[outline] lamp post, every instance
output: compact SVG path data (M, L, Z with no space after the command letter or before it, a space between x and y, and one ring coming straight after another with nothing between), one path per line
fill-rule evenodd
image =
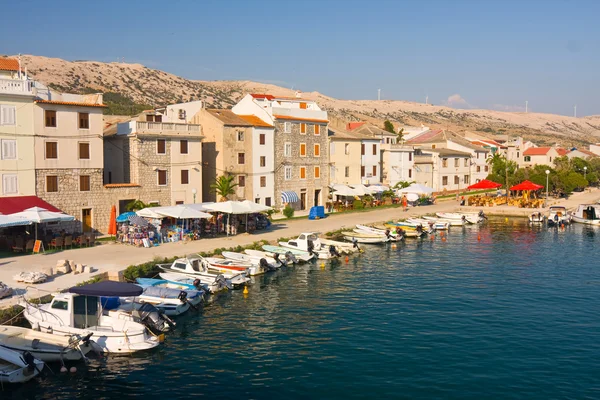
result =
M549 181L549 177L550 171L548 170L545 171L547 177L546 184L546 207L548 204L548 195Z
M584 166L584 179L586 179L587 166Z
M196 188L192 188L191 193L192 191L193 197L193 203L196 203L196 198L197 190Z

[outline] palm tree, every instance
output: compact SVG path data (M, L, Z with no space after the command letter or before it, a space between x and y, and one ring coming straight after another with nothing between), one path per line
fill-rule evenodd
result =
M137 199L127 203L126 208L127 211L138 211L143 209L147 207L147 205L143 202L141 200Z
M227 201L229 195L235 194L235 187L239 185L233 182L235 177L232 175L224 175L217 177L214 183L210 185L211 191L222 197L218 200L221 202Z

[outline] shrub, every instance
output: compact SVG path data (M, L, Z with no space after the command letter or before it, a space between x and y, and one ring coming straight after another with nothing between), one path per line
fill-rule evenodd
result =
M294 214L294 210L291 206L287 205L283 210L283 213L286 218L292 218Z
M362 201L360 200L354 200L353 205L353 209L357 210L358 209L364 209L364 206Z
M138 278L150 278L155 276L161 271L156 265L162 261L166 263L173 261L165 258L164 260L156 259L150 262L138 265L133 265L126 268L123 274L124 278L128 281L133 282Z

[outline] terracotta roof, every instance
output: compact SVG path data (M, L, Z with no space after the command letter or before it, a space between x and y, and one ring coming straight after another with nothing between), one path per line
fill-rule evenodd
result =
M226 126L253 126L248 122L239 116L228 109L206 109L206 111L214 117L220 120Z
M271 100L275 99L276 98L272 95L266 94L251 94L252 97L255 98Z
M553 148L551 147L531 147L527 149L526 149L523 154L525 156L530 156L545 155Z
M78 102L53 101L49 100L37 100L34 102L38 103L47 104L62 105L69 106L90 107L95 107L106 108L107 106L103 104L86 103Z
M56 212L63 212L49 203L36 196L16 196L14 197L6 197L0 198L0 214L6 214L4 215L20 212L32 207L38 207L43 208L49 211Z
M379 137L383 136L387 136L396 137L397 135L396 133L392 133L378 127L374 125L364 123L351 130L366 135Z
M406 143L425 143L429 142L442 140L446 140L446 138L442 138L438 137L439 135L443 133L443 130L430 130L419 134L416 136L407 141Z
M19 71L19 63L17 59L5 58L0 58L0 70L11 71Z
M106 184L105 183L104 188L116 188L135 187L140 187L141 185L133 183L116 183L114 184Z
M331 140L380 140L371 136L361 134L356 132L352 132L344 129L328 127L328 135Z
M256 127L265 127L272 128L273 126L264 121L258 117L253 115L238 115L240 118L246 121L252 125Z
M560 156L564 156L569 153L569 150L562 148L556 148L556 150Z
M290 116L276 115L274 115L274 118L279 119L285 120L302 121L306 122L325 123L329 123L329 121L327 120L314 119L306 118L302 118Z
M367 123L363 121L359 122L351 122L347 123L346 128L348 130L353 130Z

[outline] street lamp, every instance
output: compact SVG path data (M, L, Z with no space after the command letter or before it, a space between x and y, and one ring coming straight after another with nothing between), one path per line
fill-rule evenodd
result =
M584 166L584 179L586 179L587 166Z
M192 188L191 193L192 191L193 197L193 202L196 203L196 198L197 190L196 188Z
M546 207L548 204L548 195L549 181L549 177L550 171L548 170L545 171L547 177L546 184Z

